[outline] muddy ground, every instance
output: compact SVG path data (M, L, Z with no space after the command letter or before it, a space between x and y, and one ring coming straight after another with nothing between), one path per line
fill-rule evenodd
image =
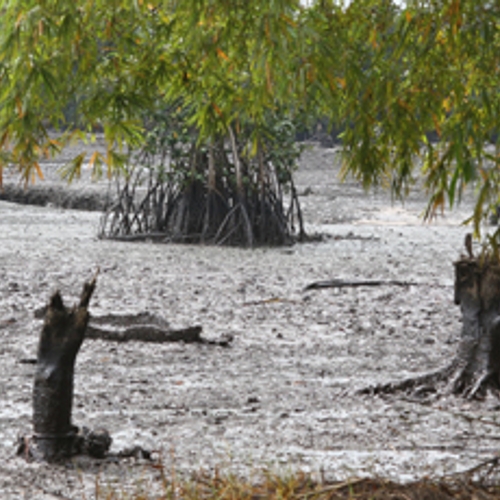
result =
M470 199L429 226L420 220L425 204L422 194L416 191L405 205L393 204L385 192L366 194L356 182L338 183L338 153L331 148L306 151L296 178L308 231L325 235L324 240L282 248L243 249L101 241L96 236L100 213L0 201L0 451L0 498L5 499L94 498L96 485L128 491L144 488L151 492L162 490L159 470L140 460L129 459L116 463L81 460L60 467L26 462L15 456L16 437L31 430L31 396L34 366L21 361L35 357L41 323L32 314L58 288L69 303L75 301L84 282L100 267L98 286L90 307L93 314L151 312L164 315L174 328L201 324L205 338L215 339L227 333L235 336L231 348L190 344L116 343L87 339L77 359L73 416L77 425L108 428L113 437L113 452L135 444L160 454L168 474L220 469L251 477L263 469L286 472L300 469L328 479L375 474L400 480L456 473L494 455L498 449L499 401L466 402L447 397L429 406L397 396L385 399L355 395L357 389L380 382L396 380L444 366L454 354L460 330L460 312L453 302L453 263L462 251L465 228L459 224L469 214ZM406 287L387 286L303 292L303 288L313 281L333 278L407 280L418 284ZM92 185L85 181L73 185L71 190L105 190L104 184ZM55 186L54 165L47 165L46 186Z

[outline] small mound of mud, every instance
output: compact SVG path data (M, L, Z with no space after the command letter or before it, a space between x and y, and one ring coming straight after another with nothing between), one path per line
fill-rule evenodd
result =
M60 208L75 209L89 211L104 211L110 202L110 196L105 192L86 189L70 189L66 186L52 185L40 185L25 187L17 185L4 185L0 193L0 200L22 204L41 206L51 206Z

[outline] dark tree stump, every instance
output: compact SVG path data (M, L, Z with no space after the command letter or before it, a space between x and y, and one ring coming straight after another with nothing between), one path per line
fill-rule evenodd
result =
M78 428L72 425L71 418L72 408L74 367L77 355L83 341L89 319L88 306L96 284L96 276L94 279L84 285L79 304L71 308L66 308L58 291L52 296L46 314L39 342L33 397L33 421L34 433L29 448L30 453L38 459L52 461L71 456L77 452L78 445L83 445L81 436L78 435Z
M468 398L484 398L489 390L498 395L500 388L500 263L484 258L477 258L473 256L471 238L468 234L464 243L468 254L455 263L455 304L460 305L462 317L462 330L457 354L449 365L437 371L401 381L388 383L362 389L360 393L383 394L405 392L415 396L439 395L443 393L451 393Z
M453 393L473 397L484 396L487 389L499 390L500 386L500 264L470 258L458 261L455 265L455 303L461 307L463 325L458 353L456 362L457 368L451 387Z

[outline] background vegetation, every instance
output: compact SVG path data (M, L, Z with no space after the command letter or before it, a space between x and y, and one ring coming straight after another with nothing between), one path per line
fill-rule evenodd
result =
M119 172L127 163L129 150L143 149L149 135L144 116L163 106L180 105L187 126L195 130L196 145L206 149L224 139L228 145L245 130L237 152L247 158L257 158L266 143L272 152L280 140L269 141L270 116L308 124L321 117L344 130L345 173L357 176L367 188L377 183L388 187L397 196L404 196L416 179L422 177L429 196L428 218L442 207L455 204L466 186L474 182L478 189L477 202L472 218L477 237L482 217L498 202L498 151L495 143L498 129L499 6L494 2L466 2L458 0L409 1L401 7L388 0L358 0L345 4L331 0L316 0L306 7L296 0L256 1L195 0L146 2L142 0L89 0L72 4L55 0L25 0L3 3L0 40L0 168L15 167L25 181L43 175L38 162L41 157L52 154L72 138L102 128L108 145L107 154L76 158L66 173L69 178L78 174L85 160L97 174ZM235 155L229 179L233 179L241 198L244 181L258 175L255 167L243 172ZM204 182L210 184L207 167ZM76 111L68 114L70 104Z

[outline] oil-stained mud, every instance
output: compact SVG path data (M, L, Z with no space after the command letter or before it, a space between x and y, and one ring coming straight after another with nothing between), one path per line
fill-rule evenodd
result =
M309 231L327 235L322 241L285 248L257 250L99 241L96 236L99 213L0 203L0 449L0 498L93 498L98 470L100 486L119 485L119 489L160 487L158 470L133 460L118 463L76 462L72 467L28 463L14 456L16 436L31 429L31 397L35 366L21 362L35 356L41 324L33 315L56 288L76 301L83 281L102 269L90 310L95 314L150 312L163 315L175 329L201 323L205 338L235 337L230 348L192 344L115 343L96 340L85 340L77 360L73 417L76 424L110 429L114 452L134 444L159 452L167 469L183 473L218 467L248 476L263 468L288 471L298 469L337 478L376 474L401 480L460 471L492 455L498 447L497 400L475 403L446 398L430 406L399 397L387 400L354 395L355 389L385 381L395 380L443 366L455 352L460 326L460 314L453 302L453 263L462 249L465 229L459 224L467 214L467 205L428 226L418 218L425 207L423 197L416 193L405 206L393 204L385 193L365 194L356 183L338 184L335 150L317 150L305 153L297 182ZM388 286L302 292L309 282L333 278L395 279L419 283L405 288Z

